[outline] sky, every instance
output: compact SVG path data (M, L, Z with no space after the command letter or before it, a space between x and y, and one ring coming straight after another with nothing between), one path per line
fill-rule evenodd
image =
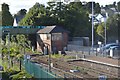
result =
M47 2L51 0L0 0L0 4L5 3L7 3L9 6L11 14L16 14L19 10L24 9L26 9L28 12L29 8L30 8L37 2L41 3L46 5L46 1ZM120 1L120 0L79 0L82 2L83 1L90 2L88 1L93 1L97 2L101 5L111 4L116 1L116 2ZM63 1L75 1L73 0L60 0ZM53 0L56 1L61 1L59 0Z

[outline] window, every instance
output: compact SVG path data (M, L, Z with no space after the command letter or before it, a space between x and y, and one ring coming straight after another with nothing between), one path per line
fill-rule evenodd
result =
M62 40L62 34L60 33L53 33L52 36L52 40Z

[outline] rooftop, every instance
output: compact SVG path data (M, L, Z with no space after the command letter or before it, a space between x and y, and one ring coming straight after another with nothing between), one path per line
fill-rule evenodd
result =
M53 25L55 26L48 26L45 28L38 31L37 33L55 33L64 32L68 32L68 31L64 29L60 26L59 26Z

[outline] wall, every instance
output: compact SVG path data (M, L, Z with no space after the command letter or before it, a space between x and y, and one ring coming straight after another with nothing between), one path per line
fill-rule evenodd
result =
M52 39L52 45L53 49L52 47L53 51L55 48L55 46L57 51L61 51L65 48L63 47L67 47L68 41L68 34L66 33L62 33L58 36L61 38L57 39ZM53 34L54 34L54 33L53 32ZM52 37L53 37L53 36L52 35Z
M51 52L51 34L38 34L37 37L37 51L39 52L43 52L44 48L44 46L48 46L48 48ZM46 36L49 35L49 38Z
M64 47L67 47L68 39L68 34L66 33L57 33L59 34L55 33L52 33L52 38L51 35L49 34L49 40L47 36L48 34L38 34L37 39L37 51L42 52L43 48L45 44L43 43L49 44L49 48L50 52L53 51L62 51ZM52 43L51 40L51 38L52 39Z

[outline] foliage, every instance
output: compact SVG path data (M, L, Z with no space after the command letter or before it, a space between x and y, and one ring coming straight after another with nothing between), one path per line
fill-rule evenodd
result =
M54 54L50 56L53 58L59 58L64 57L62 55L58 54Z
M84 5L84 7L88 12L90 15L92 12L92 2L88 2L88 3ZM100 7L99 3L97 3L93 2L94 13L100 13L101 8Z
M82 3L80 2L72 2L68 4L64 4L63 2L47 2L48 6L46 7L42 4L36 3L32 8L31 7L29 11L25 16L20 22L19 24L25 26L39 26L43 25L41 26L52 25L57 25L62 26L66 29L71 32L70 35L73 36L90 36L91 34L91 22L90 24L88 14L83 7Z
M7 54L8 51L6 47L3 47L2 49L2 53L5 54Z
M48 7L51 13L52 17L54 17L56 21L56 25L58 25L63 26L63 27L71 32L70 35L73 36L89 36L88 33L92 32L89 30L90 26L88 25L90 25L88 15L84 9L83 10L82 4L81 2L77 2L76 4L76 2L72 2L66 5L64 3L60 2L56 3L52 2L51 4L50 2Z
M74 36L91 36L89 35L91 31L90 27L91 27L89 20L88 15L83 9L81 4L80 3L72 2L71 3L67 5L67 12L66 10L65 15L66 13L64 23L66 25L64 25L66 29L70 31L73 37Z
M96 31L98 35L102 37L104 40L104 29L105 25L106 24L102 23L100 24L99 24Z
M7 62L11 65L4 65L5 68L9 67L8 66L12 67L16 67L14 65L15 60L21 60L19 59L23 58L25 51L26 48L31 49L29 46L30 46L30 41L26 39L28 38L25 37L25 35L17 35L15 36L11 35L10 37L10 39L7 35L6 38L5 42L4 40L5 44L2 48L2 57L3 61L5 59L7 59L6 63ZM9 57L10 56L10 58L6 58ZM24 47L24 51L23 49Z
M2 79L5 80L9 80L9 77L7 73L5 72L0 72L1 75L2 73Z
M11 80L22 80L33 78L31 75L24 71L19 72L18 74L16 74L9 76L13 79ZM32 79L32 80L33 80L34 79Z
M25 15L27 11L26 9L21 9L21 10L17 12L16 16Z
M22 58L24 54L22 54L22 51L21 53L20 48L24 48L22 47L26 48L24 44L28 43L27 44L26 46L29 46L30 45L30 41L27 42L27 37L26 39L25 35L17 35L15 36L11 35L10 37L6 36L6 40L3 42L5 42L4 45L5 43L4 47L2 43L3 48L2 46L2 52L4 55L5 56L9 56L8 52L9 53L10 51L10 57L9 61L7 57L4 57L3 59L2 66L4 66L4 70L3 75L4 73L3 78L5 80L10 80L8 79L12 80L10 79L15 80L22 80L22 78L25 78L23 80L25 80L27 78L32 78L32 76L28 74L24 71L20 72L19 70L21 70L19 68L20 64L16 63L15 60L19 61L20 59L21 58ZM9 64L10 62L10 69L8 68ZM9 44L10 47L8 47ZM1 65L1 61L0 63ZM13 65L14 63L14 67Z
M9 11L9 5L5 3L2 4L2 9L1 14L2 12L1 16L2 14L2 26L12 26L13 24L13 17Z
M108 37L112 37L113 36L117 38L118 38L118 37L119 33L118 35L119 31L118 33L119 29L118 31L119 27L120 19L120 15L118 14L114 14L114 15L108 18L106 23L107 35ZM104 26L105 28L105 23L100 23L102 24L99 24L96 30L96 33L104 39L104 34L105 30Z
M12 75L13 75L19 72L19 71L14 70L16 69L11 68L9 69L6 70L6 71L9 76Z
M16 71L15 69L9 68L11 69L6 70L8 71L2 72L2 79L5 80L28 80L29 79L34 80L33 77L24 70L22 71Z
M23 18L19 24L22 26L34 26L32 25L37 26L40 24L43 25L43 21L42 21L41 17L45 18L45 16L47 13L44 5L37 3L31 8L30 8L29 12L26 14L25 18Z
M120 14L114 14L114 15L108 18L107 23L108 28L107 32L109 33L108 36L111 36L118 37L119 26L120 22Z

